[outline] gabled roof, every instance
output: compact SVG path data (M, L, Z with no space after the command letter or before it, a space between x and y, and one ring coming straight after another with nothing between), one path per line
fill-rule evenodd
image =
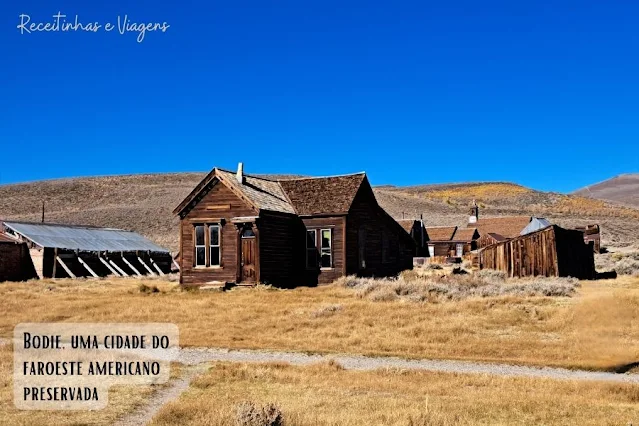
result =
M457 230L457 226L453 226L451 227L426 227L426 231L428 235L430 241L436 242L441 241L451 241L453 236Z
M230 189L237 195L246 201L256 210L265 210L299 215L304 216L322 214L346 214L349 210L358 191L366 177L365 173L325 177L273 180L245 174L242 184L237 180L235 172L222 169L214 168L179 205L172 213L177 214L182 212L193 202L197 202L198 195L208 187L216 179Z
M240 192L249 199L257 210L266 210L287 213L295 213L293 207L287 198L279 182L249 175L244 175L243 183L240 184L236 177L235 172L231 172L223 169L217 169L217 176L222 177L222 182L228 186L233 190Z
M479 237L479 235L476 228L458 228L454 234L452 238L453 241L466 242L471 242Z
M146 251L166 253L170 252L142 236L134 232L117 229L43 223L36 223L3 221L4 226L26 239L41 247L86 251L110 251L114 252L125 251Z
M525 235L536 231L542 229L546 228L552 224L544 218L539 218L533 217L529 224L520 232L520 235Z
M285 192L298 215L305 216L321 214L344 214L348 213L358 191L366 177L365 172L354 174L337 176L313 178L305 178L286 180L280 180L279 183Z
M520 232L529 224L532 219L532 216L505 216L503 217L481 218L474 223L467 225L469 226L476 227L480 235L483 235L489 233L496 233L508 238L513 238L520 235Z

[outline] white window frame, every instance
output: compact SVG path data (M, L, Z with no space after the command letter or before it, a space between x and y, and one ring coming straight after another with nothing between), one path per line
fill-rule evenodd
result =
M306 238L306 268L309 269L313 269L317 268L317 264L313 265L309 265L309 251L313 251L316 253L315 258L317 262L317 251L318 253L317 244L317 229L306 229L305 240ZM308 245L309 241L309 237L308 236L310 232L312 232L314 236L312 240L313 240L314 244L314 247L309 247Z
M208 251L208 263L211 268L220 268L222 260L221 239L221 228L220 224L209 224L207 227L209 240ZM217 229L218 237L218 244L216 245L211 244L211 229ZM212 249L217 247L218 251L218 255L217 264L214 265L212 261Z
M205 268L207 263L206 235L207 231L207 226L204 224L194 224L193 230L194 234L194 268ZM203 244L197 245L197 231L198 227L203 227L203 235L204 239ZM198 248L203 248L205 253L204 260L204 264L198 264Z
M462 243L456 243L456 257L461 257L463 256L463 252L464 244Z
M428 244L428 250L430 258L435 256L435 245L433 244Z
M319 254L320 258L319 259L320 269L324 270L328 270L333 269L333 252L332 248L333 236L332 228L321 228L319 235ZM325 231L329 232L330 237L329 240L329 247L325 249L322 245L323 239L323 234ZM322 265L322 259L325 253L329 255L330 261L330 266L327 267Z

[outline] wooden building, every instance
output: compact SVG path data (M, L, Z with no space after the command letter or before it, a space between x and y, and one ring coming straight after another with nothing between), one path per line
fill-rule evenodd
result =
M168 250L158 246L149 240L136 233L119 229L45 223L35 223L11 221L0 222L0 231L25 245L38 278L50 278L102 277L106 276L163 275L171 270L172 259Z
M533 216L508 216L490 217L484 218L480 217L479 208L475 202L472 203L467 228L476 228L480 238L488 234L494 234L498 236L497 238L514 238L520 235L522 231L532 220ZM482 241L486 242L491 239L487 238Z
M0 233L0 282L7 281L22 281L37 278L37 275L33 263L29 254L29 250L26 243L21 242L16 239Z
M365 276L389 276L412 267L412 258L415 252L415 243L399 224L378 205L365 173L329 177L273 180L245 174L241 162L236 173L215 167L193 190L173 212L180 217L180 282L185 285L235 283L242 284L267 283L284 286L311 285L331 282L342 275L353 274Z
M397 221L404 229L413 239L416 246L416 250L415 257L428 257L429 253L427 244L428 240L428 236L424 225L422 219L403 219Z
M485 247L479 253L480 269L493 269L506 272L509 277L548 276L574 277L581 279L594 279L596 275L594 263L594 255L591 247L584 243L583 235L580 231L564 229L556 225L552 225L546 228Z
M600 227L597 223L584 226L574 228L583 233L584 241L588 244L592 244L593 250L596 254L601 252L601 238Z
M426 227L428 253L428 257L435 258L441 258L438 260L443 261L450 258L459 259L476 249L476 241L479 236L475 228L461 228L456 226L446 227Z

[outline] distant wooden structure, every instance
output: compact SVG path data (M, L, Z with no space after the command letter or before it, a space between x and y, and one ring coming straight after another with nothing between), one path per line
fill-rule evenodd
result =
M588 244L592 244L594 253L601 253L601 236L600 227L597 223L584 226L574 228L583 233L584 241Z
M493 269L505 272L510 277L555 276L566 277L570 276L580 279L594 279L596 275L594 263L594 255L590 245L584 244L583 233L579 231L564 229L554 224L544 229L485 247L479 253L480 269Z
M0 282L9 281L24 281L38 277L29 253L29 250L26 243L18 241L18 240L0 233Z
M462 228L455 226L450 227L425 227L427 237L428 257L435 259L446 259L446 261L460 261L473 250L476 250L476 241L480 236L475 228Z
M476 244L478 249L480 249L491 245L500 243L508 240L509 239L497 233L486 233L479 238L478 237Z
M170 272L172 259L168 251L136 233L119 229L74 225L9 221L1 221L0 232L23 244L26 249L29 260L35 269L36 277L43 278L52 278L103 277L109 275L122 276L161 275Z

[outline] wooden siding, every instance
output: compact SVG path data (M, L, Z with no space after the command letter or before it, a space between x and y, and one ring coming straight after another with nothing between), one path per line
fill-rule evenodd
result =
M303 225L300 219L293 215L288 215L265 211L261 213L258 225L260 236L260 242L259 246L260 256L261 283L272 284L289 287L303 284L302 280L299 254L304 253L303 240Z
M180 226L181 252L180 261L180 282L185 285L196 284L204 284L208 282L236 282L238 275L238 242L239 238L237 228L229 219L236 217L253 216L258 213L232 192L232 191L218 181L211 189L186 215L181 221ZM220 244L222 253L220 267L194 267L194 225L200 223L221 223Z
M305 285L310 285L331 283L336 279L343 275L345 263L345 243L344 238L345 220L345 216L330 216L328 217L302 218L302 220L305 230L316 229L318 233L323 229L332 229L332 268L306 268L306 246L305 244L306 232L304 232L304 243L302 255L300 256L304 271L303 274Z
M570 276L582 279L591 279L595 277L594 256L590 247L583 242L582 234L578 231L566 230L557 226L552 226L539 231L504 242L488 246L480 251L480 269L494 269L506 272L511 277L544 276Z
M25 243L4 242L0 242L0 282L7 281L23 281L38 277L30 255L28 247Z

